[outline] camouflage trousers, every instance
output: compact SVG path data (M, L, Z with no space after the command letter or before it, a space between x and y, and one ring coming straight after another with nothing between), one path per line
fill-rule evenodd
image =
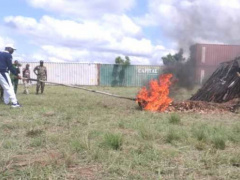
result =
M38 76L38 79L36 89L36 94L38 94L40 89L41 89L41 93L45 92L44 91L45 86L45 82L40 82L42 81L46 81L46 77L43 77L39 78Z
M29 94L29 89L30 83L26 81L23 81L24 89L23 95L24 94Z

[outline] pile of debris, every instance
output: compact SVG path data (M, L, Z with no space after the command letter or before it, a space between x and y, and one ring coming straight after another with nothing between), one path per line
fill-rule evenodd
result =
M163 112L171 112L175 111L186 112L198 112L202 113L213 112L224 112L229 111L233 112L240 107L240 56L234 60L220 64L220 66L203 85L189 100L181 102L175 102L170 99L165 102L165 100L169 94L169 86L172 82L165 83L164 79L165 75L160 76L159 81L150 81L150 89L143 88L139 93L136 100L142 109ZM171 80L168 77L167 82Z
M168 107L167 111L170 112L174 111L189 112L200 112L204 113L205 112L221 112L228 111L235 112L238 107L240 107L240 57L239 57L232 61L221 63L220 66L203 85L188 101L180 102L174 102Z
M223 63L221 63L219 68L215 71L202 87L202 88L198 90L198 92L191 97L190 100L196 101L200 101L213 102L220 103L227 102L231 100L236 98L240 98L240 57L239 57L235 59L235 60Z
M227 112L225 111L235 112L238 107L239 107L238 103L240 102L240 99L235 99L225 103L218 103L202 101L191 101L191 100L180 102L174 102L167 108L166 112L196 112L200 113L219 112Z

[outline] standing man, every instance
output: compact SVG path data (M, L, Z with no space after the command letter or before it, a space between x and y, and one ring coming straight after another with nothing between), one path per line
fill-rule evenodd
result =
M0 52L0 84L4 90L3 98L5 104L9 104L11 100L12 104L11 106L15 108L16 107L20 107L20 105L17 100L16 95L14 92L14 90L11 81L8 71L17 76L20 80L21 78L13 67L12 62L12 55L15 49L13 46L14 45L7 45L6 47L5 45L5 50L4 52Z
M26 94L29 94L29 90L28 89L29 85L31 82L30 77L30 73L29 64L26 64L26 66L23 70L23 79L24 77L23 81L24 87L24 92L22 93Z
M43 66L44 63L41 59L40 64L40 65L34 68L34 72L37 76L37 80L38 80L36 88L36 94L40 93L39 92L39 88L41 87L41 94L43 93L45 85L45 82L40 82L43 81L47 81L47 70L45 66Z
M20 74L20 68L19 67L21 66L17 60L15 60L13 66L13 67L17 73L19 75L17 76L12 73L10 73L10 76L14 90L15 94L17 94L17 91L19 79L18 77Z

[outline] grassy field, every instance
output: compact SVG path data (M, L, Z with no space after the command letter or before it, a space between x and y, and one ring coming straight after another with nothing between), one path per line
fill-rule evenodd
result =
M0 179L47 179L51 180L60 179L72 179L95 180L102 179L106 180L129 179L141 179L145 180L152 179L207 179L212 180L227 179L240 179L240 115L231 113L217 114L179 113L156 113L141 111L135 101L114 98L80 90L56 86L47 86L44 95L37 95L33 93L29 95L21 94L23 87L19 88L18 98L23 107L18 109L12 109L0 102ZM89 87L99 90L126 96L135 97L140 88ZM174 94L176 100L187 99L191 94L184 89ZM30 92L34 92L34 86Z

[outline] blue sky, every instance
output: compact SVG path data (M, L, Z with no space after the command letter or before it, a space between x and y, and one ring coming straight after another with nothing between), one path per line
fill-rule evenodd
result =
M1 2L0 19L0 48L3 49L5 44L12 43L19 49L14 54L14 58L23 61L38 61L41 59L52 62L83 62L106 63L113 63L116 56L129 56L133 64L162 64L161 57L169 53L174 53L180 48L184 48L187 53L189 46L195 43L204 43L239 44L240 38L238 34L240 30L239 24L240 14L240 0L130 0L126 1L118 0L97 0L93 1L77 0L10 0Z

